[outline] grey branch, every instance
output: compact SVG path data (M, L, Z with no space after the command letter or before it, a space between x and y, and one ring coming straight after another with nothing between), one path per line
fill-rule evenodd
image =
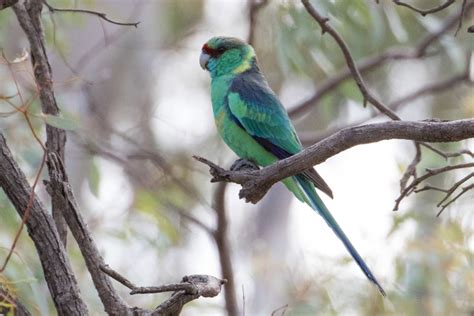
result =
M199 161L209 166L212 177L211 182L219 182L223 181L237 183L243 186L238 196L249 202L256 203L262 198L273 184L283 179L301 172L316 165L341 152L357 145L366 144L391 139L402 139L427 142L454 142L474 137L474 119L451 121L422 121L418 122L402 121L395 121L359 126L344 129L292 156L260 170L246 171L232 171L226 170L201 157L194 157Z
M45 181L47 188L53 199L57 200L72 234L76 240L98 293L101 300L107 313L112 314L124 313L128 307L115 290L109 279L101 272L100 267L105 264L103 259L80 212L65 171L63 163L59 156L55 153L49 153L47 162L50 173L50 182Z
M127 26L134 26L136 29L140 23L141 22L119 22L108 18L106 14L102 12L92 11L94 10L78 9L70 9L56 8L47 3L45 0L43 0L44 3L47 7L51 13L59 12L72 13L79 13L93 15L97 16L102 19L108 22L116 25Z
M214 193L213 200L213 209L215 210L217 221L217 227L214 232L213 237L217 246L222 275L228 281L226 285L224 294L228 316L238 316L239 314L235 289L235 282L234 271L231 256L231 247L229 243L228 235L227 231L228 225L225 203L225 194L227 186L225 182L218 183L218 185Z
M45 279L47 283L57 310L59 315L88 315L87 308L81 297L77 283L65 250L61 242L54 222L52 218L45 209L39 199L35 196L33 203L30 209L30 214L26 223L29 234L35 245L43 268ZM0 133L0 186L5 192L7 196L14 206L21 217L23 216L28 204L28 200L31 193L31 188L27 181L25 176L12 156L5 139L2 133Z
M474 167L474 163L465 163L463 164L453 165L449 165L441 168L435 169L426 169L426 172L423 176L415 178L410 185L406 186L401 192L399 196L395 202L394 211L398 210L400 202L407 196L413 192L419 192L424 191L429 189L446 192L447 194L446 198L450 196L449 190L445 190L429 186L419 190L416 190L416 186L427 179L442 173L451 171L457 169L470 168ZM468 180L471 176L462 179L457 183L453 187L453 191L461 184ZM440 205L445 199L443 199L438 206L439 207ZM441 211L446 207L445 205Z
M394 3L400 6L403 6L408 8L422 15L423 16L441 11L445 9L455 2L457 0L448 0L441 4L435 7L428 9L420 9L414 6L399 0L393 0Z
M159 286L141 287L136 286L130 281L106 265L102 265L101 269L104 273L122 284L131 290L130 295L169 292L174 292L171 297L162 303L153 311L152 315L178 315L185 304L200 297L216 297L221 291L222 285L228 281L224 279L219 279L215 277L207 275L193 275L185 276L180 283L168 284Z
M447 207L458 199L467 192L474 189L474 184L470 184L470 185L463 187L461 191L453 198L449 201L442 205L441 206L441 210L437 213L437 217L439 217L441 214Z
M41 103L42 113L53 115L58 115L60 111L57 104L53 88L52 70L46 53L44 36L41 21L41 16L42 4L41 0L33 0L22 3L18 3L12 7L20 25L27 37L30 45L32 61L32 66L34 71L35 81L38 87ZM49 152L56 152L64 161L64 154L66 139L66 132L62 130L46 124L46 131L47 137L46 146ZM58 204L59 202L53 198L52 203L52 213L62 242L66 247L67 241L67 227L64 219Z

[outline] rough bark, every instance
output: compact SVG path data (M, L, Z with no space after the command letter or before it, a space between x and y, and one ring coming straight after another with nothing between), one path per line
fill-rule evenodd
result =
M200 157L195 158L211 167L212 182L226 181L241 184L243 188L240 192L240 197L250 202L255 203L259 201L273 184L286 178L292 176L316 165L341 152L357 145L372 143L383 140L396 139L403 139L424 142L453 142L468 139L474 137L474 119L463 119L465 120L447 121L432 120L416 122L408 121L394 121L353 127L344 129L309 147L297 154L272 165L256 171L228 171Z
M29 213L29 216L26 222L28 233L33 241L37 250L42 266L47 284L59 315L88 315L87 308L81 297L79 289L64 247L60 240L53 218L49 215L35 194ZM0 132L0 186L14 206L22 218L28 206L29 198L32 193L29 185L25 176L14 159L6 143L4 136Z
M60 111L54 94L52 72L51 67L46 52L44 37L41 20L42 1L38 0L30 0L23 3L18 3L12 7L19 23L26 35L30 44L31 56L35 79L37 85L43 114L58 115ZM47 136L46 147L49 152L53 152L60 156L64 162L64 155L66 139L66 131L46 124L46 132ZM67 238L67 226L60 208L60 202L53 198L52 201L52 213L62 242L66 246Z

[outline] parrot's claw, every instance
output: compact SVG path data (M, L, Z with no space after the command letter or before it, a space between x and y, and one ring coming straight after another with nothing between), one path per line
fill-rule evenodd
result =
M242 158L240 158L235 161L230 168L231 171L244 171L255 170L259 170L259 167L253 161Z

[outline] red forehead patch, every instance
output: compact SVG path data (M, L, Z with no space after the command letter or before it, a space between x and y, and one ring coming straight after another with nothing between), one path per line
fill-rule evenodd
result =
M210 48L212 47L209 47L207 43L203 45L202 50L204 52L208 54L212 55L213 51L214 53L214 49Z

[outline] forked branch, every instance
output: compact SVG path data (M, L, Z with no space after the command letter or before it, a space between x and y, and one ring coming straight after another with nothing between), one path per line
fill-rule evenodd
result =
M157 307L153 310L153 315L178 315L185 304L200 297L216 297L221 291L222 285L228 281L208 275L191 275L183 277L180 283L167 284L159 286L141 287L137 286L120 274L109 267L105 265L101 266L101 270L106 274L131 290L130 295L141 294L145 294L169 292L174 292L171 296Z

